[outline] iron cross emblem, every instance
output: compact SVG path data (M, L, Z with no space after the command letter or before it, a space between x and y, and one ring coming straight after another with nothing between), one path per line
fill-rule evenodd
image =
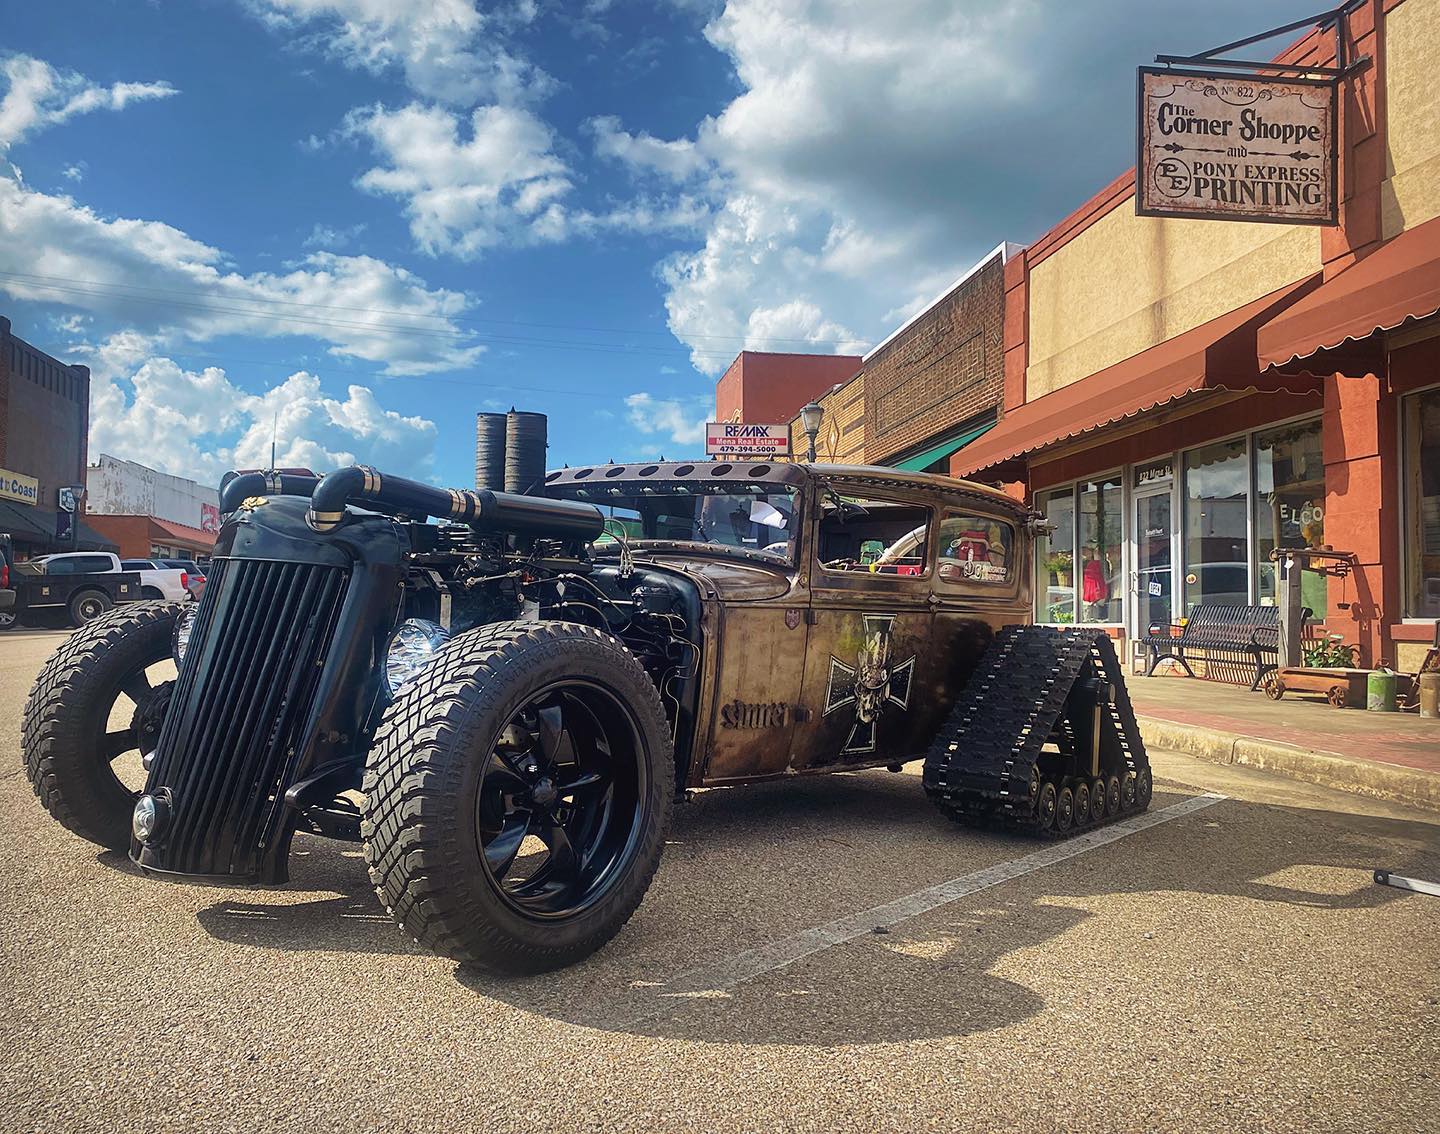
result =
M876 730L879 717L888 704L907 710L915 663L914 655L899 664L891 664L892 632L895 615L862 615L863 638L854 667L831 655L824 711L825 717L852 703L855 707L855 718L842 750L842 755L875 752L877 745Z

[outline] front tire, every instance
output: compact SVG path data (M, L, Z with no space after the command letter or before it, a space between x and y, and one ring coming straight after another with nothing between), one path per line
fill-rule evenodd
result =
M22 721L22 758L33 789L48 812L65 827L89 841L114 850L128 850L132 809L139 793L116 773L116 762L125 754L154 750L172 683L152 684L147 669L169 658L178 604L131 603L79 629L68 638L43 666L27 700ZM134 706L120 705L125 727L112 729L109 722L122 696Z
M362 832L371 879L388 911L414 940L447 957L503 973L533 973L572 964L606 945L638 907L657 869L674 804L674 760L668 725L654 683L621 641L592 627L562 622L489 624L452 641L387 710L367 758Z

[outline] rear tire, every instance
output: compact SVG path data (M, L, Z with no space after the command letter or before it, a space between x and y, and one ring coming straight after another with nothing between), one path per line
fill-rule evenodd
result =
M669 728L657 691L639 662L619 640L588 626L558 622L510 622L485 625L447 644L427 669L388 707L367 758L362 834L371 880L388 911L416 942L458 961L505 973L533 973L572 964L607 944L638 907L658 866L674 803L674 761ZM546 859L524 879L508 874L539 854L517 859L531 840L544 843ZM548 742L536 714L557 714L554 703L569 707L553 717ZM602 776L608 767L609 785L563 786Z
M156 739L170 682L152 688L135 684L135 675L171 655L171 643L178 604L135 602L72 633L43 666L27 700L22 721L22 759L35 794L49 813L69 830L102 847L128 850L132 809L138 793L126 787L111 768L115 759L129 751L142 751ZM109 713L123 691L136 705L129 738L108 730Z

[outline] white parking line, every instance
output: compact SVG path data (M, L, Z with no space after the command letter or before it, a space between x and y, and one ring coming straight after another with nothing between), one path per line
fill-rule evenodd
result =
M613 1002L613 1012L600 1011L607 1027L625 1027L658 1016L689 1000L722 994L743 983L831 947L873 933L877 927L889 927L975 893L1087 853L1150 828L1188 815L1228 798L1222 794L1207 792L1156 811L1149 811L1065 841L1053 843L1036 852L943 882L900 898L737 954L711 965L684 972L663 983L639 985Z

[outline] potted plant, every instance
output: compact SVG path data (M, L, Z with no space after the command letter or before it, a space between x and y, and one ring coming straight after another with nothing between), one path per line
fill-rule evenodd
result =
M1051 553L1046 559L1046 565L1052 577L1053 585L1061 587L1067 587L1071 585L1073 569L1073 558L1072 553L1065 551L1057 551Z

